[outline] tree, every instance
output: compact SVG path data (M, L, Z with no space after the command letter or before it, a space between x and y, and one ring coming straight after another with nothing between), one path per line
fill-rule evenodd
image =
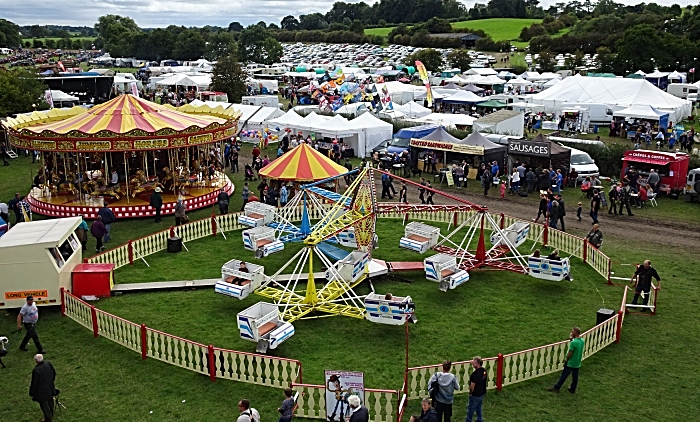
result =
M428 71L439 71L443 65L442 54L437 50L429 48L426 48L405 57L404 63L410 65L417 61L421 61Z
M214 66L212 72L212 80L211 89L215 91L224 92L228 93L228 101L235 103L240 103L242 96L246 94L246 81L248 76L243 70L236 55L232 54L220 58Z
M228 31L231 32L241 32L245 29L244 28L239 22L231 22L228 27Z
M314 13L306 15L299 15L299 24L298 29L305 30L320 30L325 29L329 26L323 15L319 13Z
M239 46L239 56L242 62L255 62L269 65L273 63L278 62L283 53L281 44L264 28L256 25L251 25L241 32L238 40Z
M446 56L446 61L450 63L452 67L456 67L463 71L469 70L471 62L471 57L466 49L455 49Z
M0 115L5 116L9 116L13 114L29 112L33 110L32 104L39 104L39 109L47 108L47 104L41 100L46 89L48 89L44 82L33 69L14 68L7 71L0 72L0 106Z
M46 47L49 49L55 49L56 47L56 42L54 39L50 38L46 40Z
M0 47L8 47L15 48L21 44L20 27L12 22L4 19L0 19Z
M237 53L237 46L232 34L229 32L225 32L221 31L210 35L206 45L204 56L207 60L214 61L221 57Z
M133 55L134 50L133 39L135 35L139 34L141 31L132 18L115 15L106 15L98 18L98 23L95 24L95 28L104 44L104 48L114 57L128 57Z
M349 30L352 32L360 34L364 34L364 26L362 22L362 21L355 19L357 20L352 21L350 25L349 26Z
M299 26L299 22L298 19L291 15L288 15L281 20L280 26L282 30L287 30L292 31L297 30Z
M663 43L661 38L656 30L649 25L638 25L626 30L621 38L616 44L619 59L626 64L626 68L631 69L640 69L647 73L653 72L656 66L654 62L663 62L668 53Z
M197 30L189 29L179 34L172 52L174 60L192 60L200 58L205 54L206 42L204 38Z
M596 50L598 66L598 71L602 73L606 73L613 72L614 66L614 62L615 58L610 49L607 47L602 46Z
M555 55L548 50L539 53L539 57L537 58L537 62L542 72L551 72L555 71L556 64Z

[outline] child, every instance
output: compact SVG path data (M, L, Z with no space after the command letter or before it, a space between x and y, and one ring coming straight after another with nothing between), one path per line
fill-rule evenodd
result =
M504 199L505 197L506 188L506 184L505 180L503 181L502 182L500 188L500 198Z
M284 391L285 398L281 406L278 410L280 414L279 422L291 422L295 405L293 397L293 390L290 388L286 388Z
M577 215L578 221L581 221L582 205L582 203L580 202L578 202Z

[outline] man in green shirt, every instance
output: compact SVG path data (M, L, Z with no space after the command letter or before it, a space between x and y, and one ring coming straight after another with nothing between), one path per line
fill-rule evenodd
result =
M573 327L569 337L571 339L565 363L565 365L559 380L554 386L548 389L549 391L558 392L570 374L572 375L572 382L568 390L571 394L575 393L577 387L579 371L581 364L584 346L584 339L580 338L581 331L579 327Z

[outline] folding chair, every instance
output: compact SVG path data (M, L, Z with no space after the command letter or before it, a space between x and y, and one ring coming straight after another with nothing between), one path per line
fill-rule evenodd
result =
M656 199L657 193L655 193L648 197L648 201L647 201L651 206L656 207L657 205Z

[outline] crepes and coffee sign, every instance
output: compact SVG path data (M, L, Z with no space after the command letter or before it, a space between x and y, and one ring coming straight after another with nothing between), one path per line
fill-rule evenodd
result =
M460 144L456 144L448 142L437 141L421 139L412 138L410 142L410 146L420 148L432 149L472 155L484 155L484 147L471 145Z
M508 153L512 155L521 155L539 157L550 157L551 153L550 148L550 144L547 142L535 142L517 141L509 140L508 145Z

